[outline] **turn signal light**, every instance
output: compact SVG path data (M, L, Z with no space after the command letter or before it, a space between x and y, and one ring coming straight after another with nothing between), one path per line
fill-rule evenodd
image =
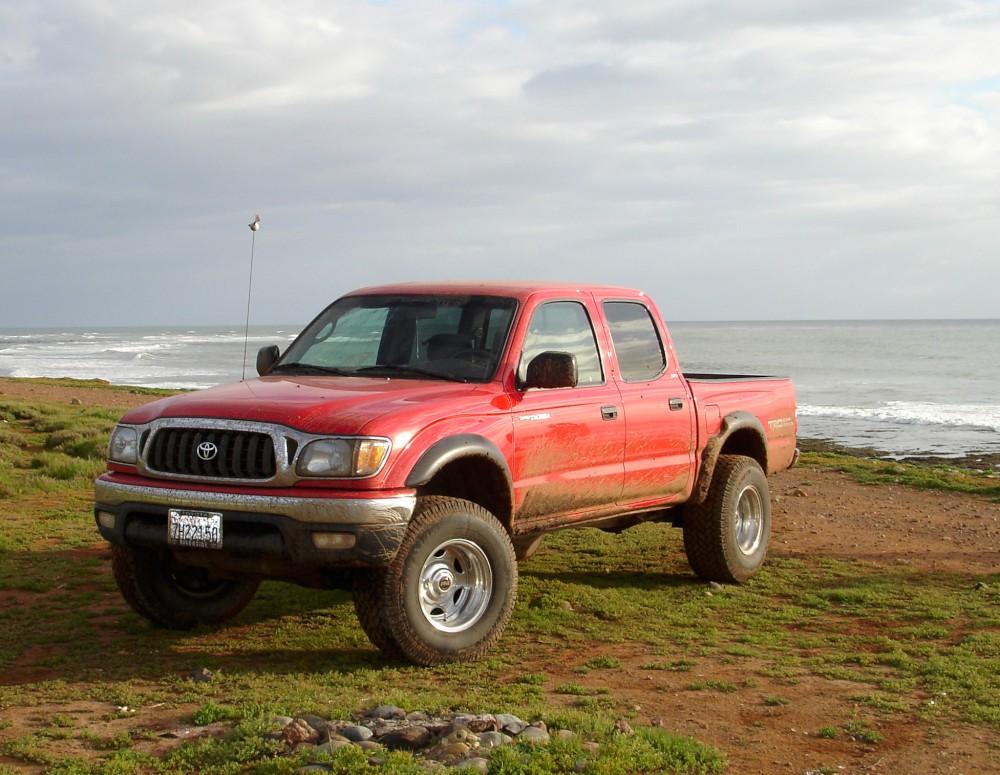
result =
M354 547L356 543L356 535L349 533L317 532L312 534L312 538L314 545L317 549L348 549Z

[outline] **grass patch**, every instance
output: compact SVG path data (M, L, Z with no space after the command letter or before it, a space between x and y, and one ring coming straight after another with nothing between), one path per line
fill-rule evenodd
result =
M927 489L943 490L982 495L1000 499L1000 476L996 473L946 465L905 463L857 457L833 452L810 452L802 454L802 463L845 473L862 484L894 484Z

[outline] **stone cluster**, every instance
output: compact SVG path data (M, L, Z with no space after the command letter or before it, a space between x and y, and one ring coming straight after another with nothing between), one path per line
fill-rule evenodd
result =
M381 705L350 721L328 720L309 713L293 717L282 716L272 719L276 730L270 736L284 741L291 751L311 750L317 753L333 753L347 746L355 746L367 752L369 763L376 766L384 762L384 752L392 750L409 751L419 758L430 771L451 768L487 774L489 753L492 749L517 742L543 746L553 739L575 739L577 734L569 730L549 731L543 721L528 723L511 714L460 714L448 717L432 716L419 711L408 712L396 706ZM324 764L312 764L298 769L303 773L328 771ZM595 754L599 744L585 741L582 748Z

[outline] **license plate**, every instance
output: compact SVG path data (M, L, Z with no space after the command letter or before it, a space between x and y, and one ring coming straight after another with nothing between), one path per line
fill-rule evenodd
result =
M180 546L214 549L221 549L223 544L222 513L171 509L168 512L168 525L167 538L168 544Z

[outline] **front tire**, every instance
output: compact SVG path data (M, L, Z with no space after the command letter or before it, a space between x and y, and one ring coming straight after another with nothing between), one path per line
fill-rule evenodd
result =
M517 562L509 536L495 516L476 504L459 498L429 496L420 498L404 539L385 574L384 619L393 640L407 660L424 665L477 660L499 640L513 611L516 598L518 575Z
M721 455L718 460L706 500L703 504L690 505L685 509L683 533L685 549L691 567L700 578L720 582L742 583L753 576L764 563L768 547L771 524L771 507L767 479L759 464L752 458L735 455Z
M252 599L260 583L254 580L232 580L215 577L208 571L178 562L169 551L148 550L116 545L112 547L112 566L114 577L123 597L133 610L156 625L171 629L186 630L198 625L219 625L240 613Z
M387 659L395 660L402 657L399 647L393 638L391 630L385 620L386 608L385 599L386 575L384 570L354 570L352 585L353 604L360 626L370 641L382 654Z

